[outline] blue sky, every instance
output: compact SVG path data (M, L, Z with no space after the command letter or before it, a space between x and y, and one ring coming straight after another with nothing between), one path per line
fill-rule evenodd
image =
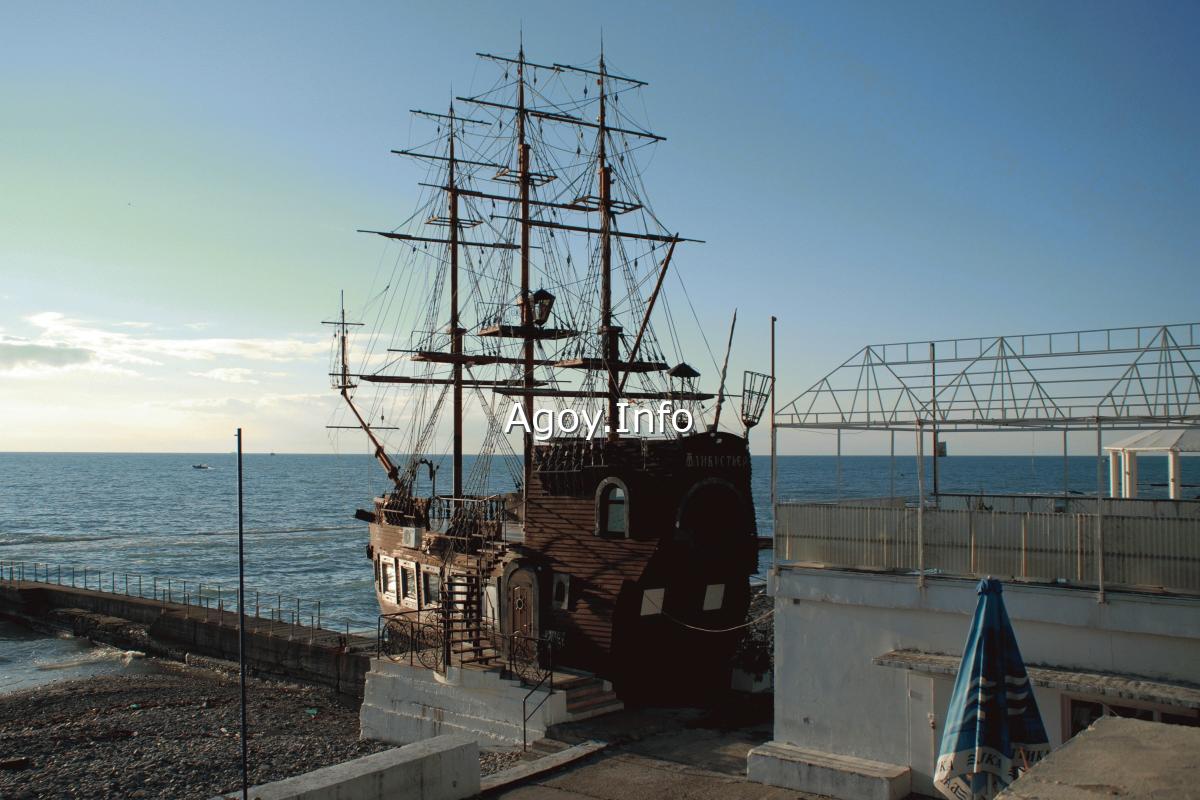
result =
M791 398L866 343L1195 320L1200 204L1199 6L1182 3L605 3L561 3L380 3L6 4L0 44L0 400L10 420L0 438L5 450L224 450L231 426L246 424L266 450L328 451L325 320L343 287L353 307L379 262L384 245L354 229L392 226L411 212L417 175L387 150L409 143L409 108L435 108L493 77L474 52L513 52L521 29L532 60L594 61L601 41L614 68L646 79L647 120L667 138L645 174L659 216L706 243L676 255L700 315L720 338L735 303L740 324L731 371L766 367L767 317L779 315L780 398ZM788 452L828 452L828 437L787 437Z

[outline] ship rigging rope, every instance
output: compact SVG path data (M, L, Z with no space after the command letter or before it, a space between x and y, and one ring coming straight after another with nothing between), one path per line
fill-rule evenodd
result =
M440 245L400 242L389 275L381 255L362 316L373 316L366 345L358 354L359 374L389 370L405 356L385 353L382 347L440 351L451 345L441 317L448 292L448 253ZM589 354L600 348L592 326L600 292L600 246L593 232L574 238L550 226L532 229L531 284L539 278L559 294L553 314L559 326L587 333L559 341L535 342L535 348L544 361ZM536 220L565 225L565 214L552 203L572 204L599 192L595 162L602 141L579 126L561 126L537 117L524 125L533 171L550 179L530 186L532 196L548 203L529 210ZM410 121L409 150L447 156L451 138L458 147L457 181L461 189L479 191L478 181L491 182L490 164L504 164L512 171L517 122L491 106L480 106L471 115L486 120L483 131L455 123L438 122L435 136L415 145ZM510 250L485 251L465 243L460 250L459 322L468 331L503 321L517 287L514 274L518 256ZM643 119L649 119L640 85L612 87L615 77L589 97L593 78L583 77L583 98L571 90L579 76L557 68L539 78L539 66L528 64L524 86L527 110L587 118L604 95L610 120L634 132L648 132L619 96L632 91L642 99ZM410 467L441 433L438 417L448 389L431 384L404 391L374 390L362 402L368 420L427 419L395 437L382 431L378 434L389 451L395 438L406 439ZM658 274L664 243L635 242L618 236L612 243L611 311L614 324L627 323L627 334L649 309L646 292ZM669 234L647 199L644 170L632 156L659 140L633 141L624 131L602 133L615 193L632 206L623 229ZM428 224L444 224L447 163L426 162L426 182L415 211L391 231L416 234ZM489 400L476 388L487 424L481 452L467 481L488 480L493 455L505 463L518 460L509 440L499 434L495 394ZM495 198L489 204L468 194L459 197L461 218L478 224L477 236L510 242L516 240L519 219L498 214ZM665 361L668 347L682 361L682 349L675 314L664 293L655 308L666 322L665 334L650 323L640 334L639 356L646 361ZM496 376L520 381L518 344L500 337L475 343L474 351L515 362L490 366ZM473 91L479 74L473 72L469 97L482 98L510 93L516 85L507 66L488 90ZM636 373L631 383L648 391L671 383L661 373ZM673 268L715 368L716 358L678 270ZM598 391L605 370L587 370L577 378L581 390ZM554 398L554 406L587 408L591 400ZM560 386L559 371L551 367L541 371L546 384ZM434 377L434 363L416 366L414 377ZM338 373L336 338L329 372ZM631 347L628 335L620 341L623 351Z
M690 624L677 619L666 613L660 605L649 598L645 598L667 619L683 627L700 632L717 633L725 633L734 631L752 626L772 616L775 612L774 608L754 619L741 624L725 628L707 628Z

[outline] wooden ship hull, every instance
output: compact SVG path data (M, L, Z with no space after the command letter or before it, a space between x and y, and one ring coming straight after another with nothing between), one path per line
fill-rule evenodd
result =
M621 440L615 443L559 442L535 447L532 477L524 506L524 519L497 520L489 534L467 543L437 526L391 524L382 497L369 529L377 595L382 614L426 615L428 621L451 617L451 653L465 663L503 662L503 636L514 634L553 643L554 665L589 672L611 681L623 700L692 700L729 686L730 662L750 600L749 578L757 568L756 525L750 489L750 459L746 439L730 433L703 433L676 440Z

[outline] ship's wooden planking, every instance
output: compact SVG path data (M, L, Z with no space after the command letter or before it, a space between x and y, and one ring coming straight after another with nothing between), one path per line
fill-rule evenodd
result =
M558 657L564 665L586 669L613 679L625 698L653 692L659 700L670 688L682 695L728 685L728 658L740 632L723 630L743 623L749 600L749 577L756 568L757 542L750 488L750 460L745 438L723 433L701 434L674 441L626 440L606 445L603 463L574 471L534 470L527 496L525 540L521 556L538 572L540 602L537 634L559 641ZM627 536L605 534L602 517L603 490L617 481L624 490ZM566 578L566 598L555 598L556 582ZM673 672L672 682L663 681L664 669Z

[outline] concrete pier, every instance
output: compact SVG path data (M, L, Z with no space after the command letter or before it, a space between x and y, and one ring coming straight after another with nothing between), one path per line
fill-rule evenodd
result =
M0 614L35 624L44 624L72 630L76 634L118 647L144 651L149 654L182 659L189 654L235 662L238 657L238 613L230 611L117 593L24 580L0 580ZM375 650L375 638L250 616L246 617L246 657L249 670L258 673L323 685L347 695L361 698L370 657Z

